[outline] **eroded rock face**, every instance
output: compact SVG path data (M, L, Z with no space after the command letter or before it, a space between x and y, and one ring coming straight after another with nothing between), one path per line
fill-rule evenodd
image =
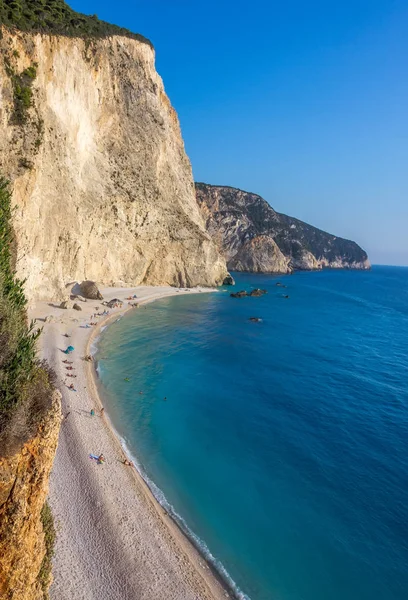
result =
M220 285L227 274L225 262L207 232L196 199L190 163L186 155L177 116L165 93L162 81L155 69L154 52L149 45L133 39L116 36L92 41L38 34L10 32L2 28L0 71L0 171L12 181L15 206L15 228L18 245L18 276L27 280L26 291L30 299L64 299L67 282L91 279L107 285L167 284L179 286ZM32 84L32 106L25 111L26 122L16 124L11 71L18 74L37 64Z
M370 263L366 253L354 242L333 236L298 220L276 212L267 202L257 195L226 186L213 186L202 183L196 183L197 200L206 223L207 230L225 257L229 269L238 271L286 273L296 270L314 270L326 268L370 269Z
M275 242L272 237L264 235L262 236L257 236L244 242L236 255L229 260L228 267L232 270L265 273L271 272L274 273L288 273L292 271L289 266L289 259L284 256Z
M12 457L0 459L0 598L11 600L43 600L44 592L38 577L45 553L45 546L43 528L41 520L41 513L48 491L48 481L56 450L61 419L60 396L56 391L51 409L40 425L36 436L24 445L21 451Z

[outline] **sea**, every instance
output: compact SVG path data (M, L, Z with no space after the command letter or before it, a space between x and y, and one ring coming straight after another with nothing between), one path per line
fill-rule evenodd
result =
M222 288L216 293L189 294L163 299L127 314L104 331L99 340L96 354L102 397L110 420L158 500L165 506L239 598L255 600L408 600L408 268L377 267L369 271L341 271L301 272L288 276L235 274L236 288ZM263 288L268 293L260 297L231 298L230 292Z

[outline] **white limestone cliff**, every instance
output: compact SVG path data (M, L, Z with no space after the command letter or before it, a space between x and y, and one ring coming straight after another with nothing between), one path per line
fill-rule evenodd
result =
M15 206L14 223L18 250L17 274L26 280L26 292L30 299L56 298L65 295L65 287L69 282L90 279L106 284L165 284L187 286L221 284L227 273L225 263L206 230L196 201L191 166L185 152L177 116L165 93L162 81L155 69L153 48L135 39L117 36L90 41L74 38L7 31L3 27L0 50L0 173L11 180ZM24 113L24 123L18 122L15 112L15 80L31 66L35 73L31 84L32 104Z

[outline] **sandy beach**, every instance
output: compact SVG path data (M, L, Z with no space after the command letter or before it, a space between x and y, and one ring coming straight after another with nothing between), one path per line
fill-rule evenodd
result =
M210 291L204 288L186 291L168 287L138 287L134 288L109 288L101 290L105 300L119 298L124 302L123 307L110 310L110 315L94 318L90 316L108 309L99 301L79 302L82 312L71 309L64 310L50 303L39 302L29 315L45 328L41 337L41 354L56 371L62 398L63 419L57 454L50 483L50 501L58 533L53 571L54 580L50 592L51 600L204 600L231 597L220 584L205 561L156 500L134 467L123 465L124 453L110 426L108 416L103 416L95 382L93 364L82 360L101 327L127 310L139 310L130 306L126 298L135 294L140 305L166 296ZM100 465L89 457L91 453L99 456L103 452L105 463ZM70 344L76 349L68 358L62 351ZM74 371L68 371L63 359L73 360ZM70 383L74 384L76 392L67 388ZM75 378L66 377L68 373L76 374ZM85 328L92 321L98 325ZM90 415L93 408L96 416Z

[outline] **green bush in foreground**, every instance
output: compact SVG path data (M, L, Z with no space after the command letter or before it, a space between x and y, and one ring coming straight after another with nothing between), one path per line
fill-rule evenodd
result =
M126 29L99 20L96 15L90 16L75 12L62 0L0 0L0 22L9 27L14 27L23 31L33 31L77 37L104 37L112 35L120 35L130 37L152 46L151 42L140 34L133 33Z
M11 220L12 216L11 197L7 181L0 176L0 456L14 454L35 432L39 421L50 407L53 387L53 378L46 366L36 358L36 342L41 331L34 331L34 324L27 325L26 304L22 281L16 278L14 269L15 257L15 243Z
M46 553L43 560L38 577L40 583L42 588L45 600L49 599L48 591L51 576L52 564L52 560L54 553L54 547L56 538L56 534L53 517L49 504L46 502L43 507L41 514L41 521L43 526L43 530L45 538Z

